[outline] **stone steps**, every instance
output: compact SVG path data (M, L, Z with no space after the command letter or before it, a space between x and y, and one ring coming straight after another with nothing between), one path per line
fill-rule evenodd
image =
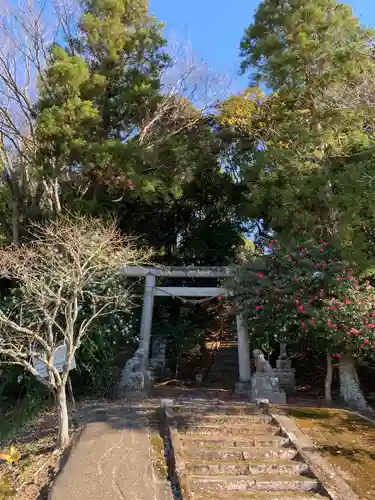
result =
M213 414L218 416L227 415L247 416L251 417L260 418L266 414L260 414L255 405L253 404L236 403L226 404L222 403L216 404L210 402L206 402L199 404L187 401L182 404L178 404L174 405L173 410L175 415L188 415L192 416L202 414L207 414L205 415Z
M205 476L190 476L189 480L192 488L192 491L196 493L200 492L213 493L216 497L216 492L227 491L232 491L271 492L289 491L304 492L316 492L320 486L316 479L303 476L295 475L291 476L287 475L276 475L266 474L264 475L247 475L243 476L239 475Z
M184 446L191 446L209 448L213 448L224 447L222 448L235 447L241 448L248 447L257 447L261 446L272 447L270 446L281 447L286 445L290 442L288 438L281 436L266 436L262 435L254 437L233 436L213 435L209 435L203 436L198 434L192 435L185 434L181 436L182 441Z
M320 495L321 487L317 479L313 476L309 467L303 460L287 436L283 435L280 426L267 412L263 412L254 405L239 403L196 403L178 404L171 409L174 420L174 428L178 435L179 457L185 463L178 465L179 470L184 470L184 483L187 487L182 500L225 500L265 499L284 500L291 499L295 500L320 499L327 498Z
M249 424L235 424L231 425L227 423L220 425L202 425L198 423L194 423L190 425L188 423L178 424L178 430L181 434L194 435L198 433L202 436L209 435L234 436L248 437L263 436L274 436L280 433L280 428L274 425L253 423Z
M275 492L240 492L235 491L231 492L215 492L215 500L322 500L327 498L317 493L309 492L305 492L303 493L291 491ZM199 493L197 495L193 493L192 496L193 500L212 500L212 495L210 494Z
M188 461L186 464L189 474L196 476L229 475L242 476L272 474L290 475L293 474L300 475L309 474L309 467L303 462L291 460L271 460L263 459L262 461L256 460L242 460L236 461L222 460L216 461L212 460L208 461Z
M184 450L185 456L187 460L224 460L236 460L240 461L244 460L261 459L265 460L270 459L291 460L295 458L298 454L295 449L290 447L260 446L252 446L241 448L237 447L221 448L207 448L191 446L185 446Z
M231 426L232 424L239 425L249 425L249 423L254 423L259 425L266 424L270 424L274 421L271 416L264 414L249 414L235 415L219 414L211 412L209 413L198 413L190 414L177 413L175 419L179 423L198 424L220 425L229 423Z
M213 386L219 386L223 388L233 388L239 377L238 356L238 344L236 339L230 337L220 341L218 349L213 351L214 355L213 362L207 375L205 382Z

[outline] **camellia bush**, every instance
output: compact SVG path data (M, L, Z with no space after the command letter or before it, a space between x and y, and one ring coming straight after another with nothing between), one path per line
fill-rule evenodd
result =
M327 353L340 361L340 393L344 401L350 406L367 410L367 404L360 388L355 361L357 355L367 350L375 349L375 290L368 280L362 280L354 274L349 265L341 260L339 252L327 242L322 240L317 244L312 241L306 241L295 245L291 248L285 247L276 240L267 241L268 250L262 255L234 268L233 276L226 285L231 289L236 306L247 314L254 329L255 336L260 337L273 331L278 341L295 342L311 341L315 350Z

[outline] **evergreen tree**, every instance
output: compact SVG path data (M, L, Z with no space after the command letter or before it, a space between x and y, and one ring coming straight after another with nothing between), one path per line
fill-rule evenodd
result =
M353 230L359 231L359 224L347 231L348 192L352 189L347 185L343 193L341 181L343 176L360 181L355 172L357 162L372 156L374 116L368 107L339 108L327 110L322 104L325 94L334 93L349 82L354 87L366 77L373 78L375 70L370 42L372 32L362 27L353 15L350 7L334 0L298 0L287 2L280 0L265 0L258 8L253 22L247 30L241 44L242 66L244 71L252 69L251 80L265 89L265 95L251 89L243 95L232 97L222 105L219 121L224 129L229 129L229 150L235 153L231 160L240 165L242 175L252 188L248 215L262 219L265 224L277 232L297 236L304 234L318 238L330 236L346 241L347 246L353 245Z

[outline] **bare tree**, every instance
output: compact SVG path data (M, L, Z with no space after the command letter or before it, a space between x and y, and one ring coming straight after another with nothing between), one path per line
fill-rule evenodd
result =
M151 110L140 125L138 138L141 144L153 146L159 142L185 131L191 130L201 121L203 117L212 114L216 109L217 103L228 96L230 92L231 80L226 74L221 74L212 70L205 61L194 53L189 43L182 44L176 41L170 40L169 48L170 61L161 76L161 90L162 98L155 109Z
M53 222L43 225L33 224L32 229L33 242L23 246L11 246L0 251L0 276L17 281L18 287L13 296L13 307L0 309L0 357L5 362L21 365L35 377L39 377L34 361L43 362L48 375L43 382L57 395L59 413L59 429L58 448L65 448L69 442L66 388L70 367L77 350L100 318L116 311L127 311L131 307L132 289L123 272L124 266L147 261L149 254L137 249L134 241L119 234L114 223L88 218L62 216ZM62 372L58 371L53 361L55 351L63 343L66 348L67 356Z
M37 96L37 84L43 81L43 72L50 45L70 29L68 26L78 9L74 9L73 0L63 0L59 2L52 0L23 0L2 5L0 13L0 164L3 180L9 188L12 210L12 228L13 242L18 244L20 239L19 229L22 212L28 210L35 214L41 201L55 213L60 211L58 175L46 177L38 174L38 166L35 160L37 145L35 125L35 111L34 106Z

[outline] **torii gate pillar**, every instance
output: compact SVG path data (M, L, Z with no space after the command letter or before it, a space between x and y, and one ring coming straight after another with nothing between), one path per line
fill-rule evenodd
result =
M242 394L247 395L251 388L251 374L250 351L248 331L248 326L247 317L242 314L236 316L237 324L238 346L239 376L239 380L236 384L235 390L237 394Z
M148 363L149 357L152 323L154 296L155 287L156 279L154 274L148 273L146 277L143 302L141 323L140 330L140 340L139 347L144 350L143 366L143 370L147 370Z

